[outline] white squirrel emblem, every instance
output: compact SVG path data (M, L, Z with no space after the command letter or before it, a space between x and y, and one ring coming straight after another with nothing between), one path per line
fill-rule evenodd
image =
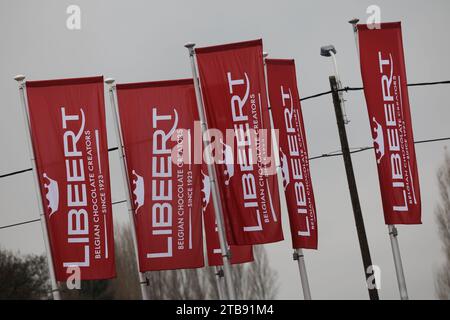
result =
M290 182L290 177L288 164L287 157L280 147L280 157L281 167L283 182L284 189L285 191L287 187Z
M229 182L234 175L234 166L233 151L231 147L228 144L224 143L222 139L220 139L220 143L224 146L224 160L222 160L218 163L227 165L225 171L224 169L224 174L228 176L225 182L226 185L229 185Z
M137 174L135 170L132 170L132 174L137 178L135 180L133 177L133 182L132 182L134 186L133 194L135 195L134 203L136 207L135 213L137 214L140 207L144 206L144 198L145 192L144 185L144 181L143 177Z
M385 147L384 142L383 129L381 125L376 121L375 117L372 118L375 127L373 127L373 139L375 146L374 145L377 161L377 163L380 164L381 160L383 157L385 153Z
M211 189L210 183L209 176L203 173L203 171L201 171L202 177L202 187L201 191L203 194L202 202L203 206L203 211L206 211L210 201Z
M49 217L51 217L54 213L58 211L59 205L59 190L57 181L56 181L52 179L45 173L43 173L43 177L49 181L49 183L48 184L44 183L44 187L48 190L47 191L45 196L49 203L47 207L48 208L50 209Z

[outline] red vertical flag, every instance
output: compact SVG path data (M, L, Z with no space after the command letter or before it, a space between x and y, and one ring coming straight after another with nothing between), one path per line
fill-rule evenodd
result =
M251 41L196 49L197 60L202 91L209 128L218 129L222 135L210 143L216 154L223 152L223 158L215 164L229 243L235 245L258 244L279 241L283 239L281 224L280 207L277 180L274 168L274 161L270 162L271 153L270 128L270 121L267 104L262 53L262 40Z
M206 242L208 262L208 266L218 266L223 265L223 260L218 231L214 210L214 207L211 201L212 199L210 182L206 165L204 165L202 172L202 195L203 211L205 231ZM254 261L252 245L244 245L240 246L230 245L229 249L231 253L231 264L237 264Z
M283 185L285 192L289 216L293 248L300 248L317 249L317 224L315 203L309 166L307 143L299 95L297 85L295 64L294 60L266 59L269 99L273 117L274 128L279 130L279 149L283 180Z
M132 190L131 195L137 236L140 272L145 271L203 267L202 225L201 180L201 169L199 165L194 165L192 159L192 139L194 128L194 121L198 121L198 116L193 79L127 84L117 84L117 93L120 117L128 174Z
M418 175L408 94L401 28L401 23L396 23L382 23L379 29L369 29L367 25L358 25L361 68L365 94L372 132L377 163L385 220L386 224L421 224L421 201Z
M80 267L81 280L105 279L115 277L113 226L105 116L103 77L41 81L26 82L33 146L36 158L37 170L44 207L56 277L58 281L65 281L72 272L66 273L68 267Z

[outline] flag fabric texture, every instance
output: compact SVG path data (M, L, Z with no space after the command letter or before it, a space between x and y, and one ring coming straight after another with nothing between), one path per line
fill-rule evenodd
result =
M80 280L95 280L115 277L113 225L105 115L103 77L37 81L27 81L26 86L33 148L36 159L37 170L56 277L57 281L64 281L79 269Z
M204 266L202 235L202 207L200 191L201 183L201 166L193 164L193 134L195 121L199 121L194 87L192 79L175 80L117 85L117 94L121 128L127 167L138 246L139 266L141 272L159 270L199 268Z
M407 83L401 26L399 22L393 23L381 23L379 29L371 29L366 25L357 25L358 31L361 68L364 90L374 144L385 220L385 224L421 224L421 201L419 181L416 159Z
M195 49L204 104L209 128L218 131L218 135L211 134L210 151L216 155L215 165L222 204L228 241L231 245L248 245L275 242L283 239L281 223L279 194L270 136L270 123L262 54L262 40L244 42Z
M266 59L267 78L270 106L274 125L274 129L278 130L278 143L283 184L289 217L293 248L300 248L317 249L318 243L316 210L309 165L307 142L303 118L297 84L295 62L287 59Z

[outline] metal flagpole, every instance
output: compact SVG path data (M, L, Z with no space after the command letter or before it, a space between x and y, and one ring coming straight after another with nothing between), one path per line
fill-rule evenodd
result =
M354 34L354 38L357 52L358 58L358 59L360 58L359 51L359 43L357 31L357 24L359 21L359 19L357 18L355 18L349 21L349 22L352 26Z
M335 71L335 76L331 76L329 77L338 128L344 162L353 210L356 228L363 262L365 276L369 294L371 300L379 300L378 292L376 287L369 286L369 282L371 278L371 274L368 273L372 264L368 242L365 230L364 222L357 189L356 180L354 174L350 151L345 127L344 112L343 113L344 100L340 90L342 89L337 68L336 57L335 59L336 49L331 45L329 46L321 47L321 55L327 57L332 57Z
M294 249L293 259L297 261L301 280L303 295L305 300L311 300L311 295L309 283L306 268L304 255L302 249ZM279 158L278 147L278 143L276 137L274 133L272 133L273 153L275 156L276 169L278 182L281 186L283 185L282 180L281 166ZM268 55L267 52L263 52L265 78L267 95L269 94L268 89L267 66L265 60ZM270 122L272 130L274 132L274 125L270 102L269 98L267 98ZM286 198L284 192L279 192L280 196L280 199L284 199L283 200L287 211L287 203ZM288 215L286 211L284 215Z
M302 286L304 298L304 300L312 300L311 295L308 278L306 268L304 256L303 251L300 247L299 249L295 249L293 256L293 260L297 260L299 269Z
M216 274L215 272L216 278L216 282L218 287L219 299L222 300L223 300L225 295L223 286L224 274L223 268L219 266L216 266L215 268Z
M213 201L215 215L218 229L220 245L223 261L224 279L226 284L228 299L235 300L236 298L234 287L232 281L230 261L230 255L224 227L222 206L220 200L218 189L216 182L216 174L214 165L211 163L207 163ZM187 43L185 46L189 51L192 72L196 96L198 111L202 128L203 143L206 148L205 142L206 143L205 139L209 139L209 135L204 112L204 108L201 95L199 82L196 68L195 57L194 43Z
M393 256L398 284L400 293L401 300L409 300L408 296L406 284L402 263L400 252L399 245L397 237L398 235L397 228L393 225L388 225L389 234L391 243Z
M405 277L404 274L399 246L398 239L397 240L398 233L397 228L393 225L388 225L388 231L390 239L395 267L398 285L399 286L400 296L402 300L409 300L408 296ZM352 26L355 38L355 42L358 56L358 60L360 58L358 37L358 33L357 24L359 21L359 19L355 18L349 21Z
M126 201L132 227L132 235L134 248L136 256L136 260L139 277L139 281L141 290L142 300L149 300L149 295L147 289L149 282L144 273L139 271L139 260L137 242L137 238L135 226L134 215L134 211L132 208L130 194L131 191L129 178L127 172L127 167L126 160L124 154L123 140L120 127L119 119L118 110L115 98L115 91L116 87L114 83L116 81L111 78L106 78L105 82L109 87L109 92L112 109L114 118L115 126L116 137L118 145L118 150L120 158L121 168L124 183L127 189L126 196Z
M59 300L61 299L55 273L48 232L43 205L42 198L40 191L40 185L34 152L32 146L31 137L32 135L30 123L30 118L25 97L25 75L18 75L13 78L19 83L19 91L22 109L23 119L28 132L26 135L29 157L32 164L32 169L35 185L35 190L37 194L38 206L41 224L46 252L52 291L53 300Z

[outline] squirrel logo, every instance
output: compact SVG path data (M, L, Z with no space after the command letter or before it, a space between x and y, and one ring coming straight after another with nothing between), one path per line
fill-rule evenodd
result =
M49 217L51 217L54 213L58 211L59 205L59 190L57 181L56 181L52 179L45 173L44 172L43 176L45 179L49 181L49 183L48 184L44 183L44 187L48 190L47 191L45 196L49 203L47 207L48 208L50 209Z
M281 148L280 149L280 155L281 167L283 182L284 189L285 191L287 187L290 182L290 179L289 168L286 154L283 152Z
M378 165L379 163L380 165L381 160L385 154L385 145L384 143L383 128L376 120L374 116L372 119L374 125L373 130L373 136L374 146Z
M233 151L231 147L228 144L224 143L222 139L220 139L220 143L223 145L224 149L224 160L223 160L218 163L223 164L227 165L226 166L226 170L225 168L224 173L227 177L228 176L225 182L226 186L227 184L228 186L231 179L234 175L234 164Z
M203 212L206 211L207 208L209 204L210 200L211 191L211 187L210 183L209 176L203 173L203 171L201 171L202 177L202 187L201 191L203 194L202 202L203 206Z
M133 181L132 182L134 186L133 193L135 196L134 203L136 207L135 213L137 214L140 207L144 206L144 198L145 192L144 185L144 181L143 177L137 174L135 170L132 170L132 173L136 178L133 177Z

